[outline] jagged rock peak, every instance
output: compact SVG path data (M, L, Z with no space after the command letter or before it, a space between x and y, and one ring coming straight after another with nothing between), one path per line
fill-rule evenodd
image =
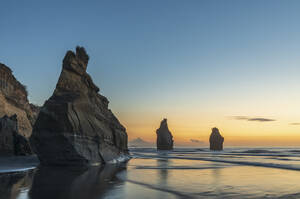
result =
M54 92L81 92L79 93L88 92L99 92L99 88L93 83L92 79L88 73L86 71L89 58L84 48L82 47L77 47L76 50L76 54L72 51L68 51L65 56L63 60L63 69L56 87L56 91ZM72 74L68 73L72 71Z
M167 120L166 118L161 121L161 123L159 129L158 128L156 132L157 134L157 149L160 150L172 150L173 148L173 137L170 131L169 130L167 122Z
M223 146L224 138L220 133L218 128L214 127L213 129L212 127L212 132L210 136L209 143L210 141L210 150L213 150L218 151L223 150Z
M165 117L161 122L160 126L161 130L163 128L168 129L167 119Z
M63 67L67 68L66 69L74 67L79 67L85 71L86 71L88 62L89 61L89 57L86 51L83 47L77 46L76 49L76 55L73 51L69 50L66 54L63 60Z
M75 165L79 166L105 163L117 159L121 156L128 154L127 139L127 135L126 130L114 115L108 107L108 100L103 96L98 93L99 89L93 82L91 77L87 74L86 69L89 58L83 47L77 47L76 52L68 51L63 61L62 71L53 94L45 103L35 123L30 141L42 164L47 165Z

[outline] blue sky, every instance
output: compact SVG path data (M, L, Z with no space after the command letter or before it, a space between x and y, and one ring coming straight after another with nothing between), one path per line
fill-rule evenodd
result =
M100 87L101 93L109 98L113 110L122 118L130 118L134 121L139 114L153 114L157 123L159 115L169 116L174 111L188 117L188 110L203 110L202 114L218 114L224 117L237 114L296 118L295 110L299 108L300 72L299 62L300 48L300 1L292 0L228 0L224 1L218 0L170 0L86 1L12 1L0 2L0 61L12 68L16 77L28 87L30 100L40 105L51 96L61 69L61 63L66 51L78 45L84 46L90 56L88 70L96 84ZM288 111L278 114L272 110L279 106L281 111L285 109L284 104L293 104ZM257 107L257 112L242 108L246 106ZM133 122L124 121L129 125Z

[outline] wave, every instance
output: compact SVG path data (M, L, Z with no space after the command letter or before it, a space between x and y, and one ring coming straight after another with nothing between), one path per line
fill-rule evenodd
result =
M28 167L24 168L20 168L6 169L0 169L0 174L7 173L12 173L23 172L35 169L37 167Z
M239 152L234 152L234 151L231 153L260 153L258 154L263 153L281 153L278 151L274 151L262 149L249 149L251 150L247 150Z
M113 159L107 162L109 164L116 164L126 162L131 159L131 156L126 154L122 154L117 158Z
M31 156L19 156L1 157L0 160L0 173L10 173L23 172L25 171L34 169L38 166L39 162L37 156L33 155Z
M187 199L192 199L196 198L187 193L185 193L181 191L180 192L172 189L164 188L160 186L157 186L153 184L150 184L137 181L128 179L120 176L121 175L117 175L119 179L120 179L127 182L138 185L155 190L164 192L169 193L174 195L178 198Z
M300 165L286 164L270 163L260 162L244 161L228 159L221 158L217 157L217 156L213 158L209 157L185 157L173 156L169 154L168 156L154 155L145 155L139 154L138 156L143 158L166 159L174 159L193 160L197 160L213 162L217 162L233 164L249 166L255 166L271 168L283 169L292 170L299 170L300 172Z
M198 167L182 166L169 166L165 167L153 166L137 166L134 168L139 169L143 169L141 170L146 169L144 170L151 169L156 169L161 170L159 169L170 170L195 170L208 169L225 168L225 166L218 166L202 167Z

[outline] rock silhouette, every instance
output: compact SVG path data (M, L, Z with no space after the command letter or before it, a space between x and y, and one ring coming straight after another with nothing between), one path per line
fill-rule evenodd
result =
M160 150L172 150L173 148L173 137L171 133L168 128L167 119L163 119L161 122L160 127L156 132L157 136L157 149Z
M18 116L18 129L20 134L26 137L30 137L32 131L32 127L35 121L39 111L39 107L29 103L27 96L28 94L25 86L20 83L14 76L10 68L5 65L0 63L0 117L6 116L11 116L15 114Z
M22 155L31 155L32 153L28 140L23 136L18 133L18 126L17 115L12 115L14 116L9 117L5 115L4 117L0 118L0 155L3 156L10 156L17 155L15 156Z
M219 151L223 150L223 147L224 137L222 137L218 129L219 128L212 128L212 132L209 139L210 145L210 150Z
M32 145L40 160L42 165L71 165L84 166L104 163L110 161L128 153L127 142L127 134L125 129L111 111L108 107L109 100L103 96L99 94L99 88L93 83L92 79L86 71L89 58L84 48L78 46L75 53L69 50L64 57L62 69L56 88L53 94L45 103L41 110L34 126L32 135L30 139Z

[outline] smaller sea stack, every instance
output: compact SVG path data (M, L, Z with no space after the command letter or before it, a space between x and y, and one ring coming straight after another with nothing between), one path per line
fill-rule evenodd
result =
M220 151L223 150L223 146L224 138L220 133L218 128L214 127L216 128L212 128L212 132L210 136L209 143L210 141L210 150L216 151Z
M157 149L160 150L172 150L173 148L173 137L171 133L168 128L167 119L164 119L161 121L160 128L156 130L157 136Z
M0 118L0 156L20 156L31 155L32 153L29 142L28 141L25 137L19 134L18 130L18 126L17 115L12 115L14 116L8 117L6 114L4 117Z

